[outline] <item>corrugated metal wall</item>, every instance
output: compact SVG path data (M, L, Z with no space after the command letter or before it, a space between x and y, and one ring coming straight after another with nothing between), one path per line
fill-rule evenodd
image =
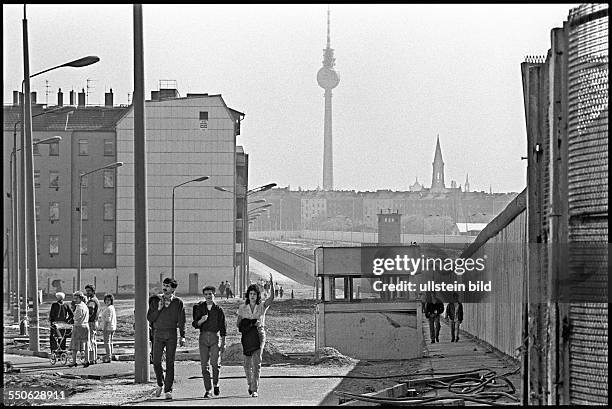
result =
M465 295L467 302L464 303L464 318L462 329L482 340L508 355L518 359L521 345L523 296L523 286L527 268L526 249L526 211L524 210L494 236L490 238L469 257L475 258L487 256L486 263L486 281L491 280L492 286L491 299L485 303L469 303L469 294Z
M570 303L569 315L570 323L569 343L570 363L569 395L571 404L607 404L608 398L608 302L591 302L607 300L608 271L607 262L608 245L608 80L608 4L583 5L573 10L569 17L570 27L568 38L568 164L569 236L570 247L569 256L570 275L577 279L578 275L584 275L574 290L579 302ZM590 271L589 277L584 277L585 270Z

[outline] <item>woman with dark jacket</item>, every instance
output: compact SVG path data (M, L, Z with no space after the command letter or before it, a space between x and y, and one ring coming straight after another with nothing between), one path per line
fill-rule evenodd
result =
M265 330L265 315L271 304L274 299L274 292L270 291L270 296L262 304L261 299L261 292L256 284L251 284L248 288L245 295L245 303L240 306L238 310L237 325L242 335L243 352L245 356L244 367L249 389L248 391L251 397L257 397L260 374L261 364L266 339ZM272 276L270 273L270 285L273 286ZM257 340L254 338L257 333Z

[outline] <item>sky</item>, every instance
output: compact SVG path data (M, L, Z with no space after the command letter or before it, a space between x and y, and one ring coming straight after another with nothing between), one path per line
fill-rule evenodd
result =
M527 55L545 55L550 47L550 31L562 25L574 3L558 4L418 4L331 4L331 41L341 82L333 91L333 153L335 190L373 191L378 189L407 190L416 180L430 187L436 138L440 138L447 187L454 180L463 186L468 173L472 191L519 192L526 186L526 132L520 66ZM251 188L275 181L281 187L312 189L322 186L324 90L317 85L316 75L322 64L327 32L327 4L220 5L206 4L143 4L145 98L160 87L160 80L174 80L181 96L191 93L221 94L227 106L246 114L237 141L249 155L249 181ZM98 55L101 62L85 68L61 68L32 79L31 87L40 102L56 103L58 87L62 90L67 104L69 91L89 88L88 104L104 105L104 93L112 88L115 104L128 104L128 94L133 92L133 6L129 4L95 5L55 4L32 4L27 6L30 66L31 74L87 55ZM23 77L22 25L23 4L3 4L3 103L12 104L12 91L20 88Z

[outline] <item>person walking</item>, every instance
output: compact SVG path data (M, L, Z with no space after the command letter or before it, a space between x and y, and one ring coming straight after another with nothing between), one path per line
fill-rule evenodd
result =
M176 330L179 329L180 337L179 344L181 347L185 345L185 311L183 301L178 297L174 295L178 284L174 278L164 278L162 289L163 294L150 298L147 314L147 319L153 329L153 364L156 377L156 381L158 386L155 392L156 397L161 396L163 387L166 399L172 399L172 394L174 379L174 365L177 343L177 335ZM164 348L166 357L166 372L164 377L164 371L161 364Z
M71 337L70 349L72 350L72 367L77 367L77 352L82 350L84 354L87 354L89 350L89 334L90 334L88 322L89 322L89 310L85 303L86 299L85 295L80 291L76 291L73 295L73 299L75 307L73 319L73 327ZM87 368L90 364L87 357L83 366Z
M103 358L102 363L110 363L111 361L113 345L113 336L117 326L117 319L114 304L114 296L111 294L106 294L103 300L106 307L100 315L100 326L103 332L103 341L106 354Z
M62 351L66 351L66 339L69 329L60 329L55 325L58 323L70 323L73 319L73 313L70 307L64 302L65 296L64 292L58 292L55 294L57 301L51 305L49 317L50 327L50 348L51 352L58 350L58 338L60 341L59 349Z
M279 295L281 299L283 296L284 291L282 286L280 286L279 289Z
M230 299L228 298L232 297L233 298L234 296L231 285L230 285L229 281L227 281L225 282L225 286L226 298Z
M274 284L274 296L277 297L278 297L279 289L280 288L278 282Z
M193 306L193 327L200 330L199 341L199 347L201 368L203 377L205 391L204 398L210 398L212 388L215 396L220 395L219 380L220 358L225 349L226 323L224 311L219 305L215 303L215 288L212 286L207 286L202 289L205 300L198 303ZM210 370L212 365L212 385Z
M440 316L444 311L444 304L442 303L435 293L427 293L426 316L429 321L431 343L439 342L440 320Z
M226 287L224 282L222 280L218 288L219 290L219 294L221 300L222 298L225 293L225 291ZM228 298L227 296L226 298Z
M446 312L446 318L450 320L451 334L451 342L459 342L459 327L463 320L463 307L461 302L459 302L459 295L455 291L452 295L452 302L447 305Z
M245 295L245 303L240 305L237 314L237 326L240 328L245 326L244 320L255 320L250 322L257 327L260 343L259 348L254 351L249 355L245 354L244 367L248 385L248 392L251 397L258 397L258 389L260 376L261 364L266 339L265 328L265 315L274 300L274 292L270 291L270 296L262 304L261 299L261 292L255 283L249 286ZM270 274L270 289L273 284L272 278L272 274Z
M98 320L100 307L100 303L95 294L95 287L89 283L85 288L87 299L86 303L89 310L89 319L88 323L89 327L89 345L88 360L90 364L95 364L97 360L97 345L96 338L98 326Z

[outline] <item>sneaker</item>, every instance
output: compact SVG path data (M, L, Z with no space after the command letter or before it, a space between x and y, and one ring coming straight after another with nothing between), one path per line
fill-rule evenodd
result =
M254 391L254 392L251 393L251 397L256 398L258 397L258 393Z
M214 395L217 396L220 394L220 390L219 386L214 386Z
M171 400L172 398L172 392L166 392L165 395L165 399L167 400Z
M210 391L206 391L204 395L204 398L207 399L211 398Z
M155 391L155 395L156 397L160 397L162 392L162 386L158 386Z

